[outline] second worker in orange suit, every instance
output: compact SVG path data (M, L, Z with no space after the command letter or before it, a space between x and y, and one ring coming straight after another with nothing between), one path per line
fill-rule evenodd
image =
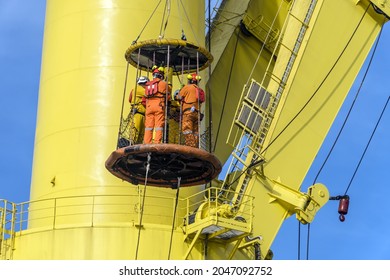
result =
M182 133L184 137L185 145L198 148L199 146L199 130L198 128L200 116L200 106L204 101L205 95L203 89L198 87L198 83L201 79L201 77L195 74L190 74L187 76L188 84L183 87L180 91L178 95L178 99L181 100L182 108Z
M158 143L162 143L165 124L166 97L169 101L169 96L171 91L171 87L164 79L164 67L153 67L153 80L146 84L145 92L146 102L145 123L144 144ZM152 138L154 133L154 139Z

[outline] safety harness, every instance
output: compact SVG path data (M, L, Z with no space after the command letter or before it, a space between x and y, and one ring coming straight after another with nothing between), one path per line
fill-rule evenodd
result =
M158 88L158 85L161 80L153 80L151 81L146 83L145 96L147 98L165 98L165 94L166 95L164 92L160 92Z

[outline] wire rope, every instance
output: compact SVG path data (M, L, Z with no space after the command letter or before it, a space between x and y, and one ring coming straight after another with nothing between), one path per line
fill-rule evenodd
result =
M165 33L168 23L168 22L170 15L170 0L166 0L165 5L162 21L160 28L160 33L159 37L160 39L164 38ZM165 18L165 14L167 14L166 17L166 21ZM164 21L165 19L165 23L164 25Z
M390 96L389 96L377 121L373 131L371 134L369 141L368 141L363 153L361 156L359 161L350 180L348 185L344 194L344 196L348 194L347 193L350 187L364 157L369 146L378 126L385 111L387 106L390 99ZM307 238L306 251L306 258L308 261L309 257L309 253L310 233L310 224L308 224ZM300 242L300 236L297 241ZM299 230L300 228L300 224L298 221L299 225ZM299 257L299 252L298 255Z
M298 239L297 244L298 242L297 247L297 259L300 260L300 253L301 241L300 243L301 237L301 224L298 220Z
M182 34L181 39L184 40L186 40L186 38L183 26L183 20L181 16L180 9L179 1L177 1L177 6L179 18L180 26L180 30L181 28Z
M144 30L153 16L160 4L162 0L159 0L159 1L152 13L148 19L144 26L141 30L139 34L136 39L132 42L133 46L136 42L137 43L138 40L142 34Z
M365 16L370 5L368 5L367 8L364 13L352 34L351 35L347 43L332 66L314 92L306 102L296 114L276 136L261 152L260 154L264 154L264 152L268 150L271 145L276 141L297 118L303 111L313 99L319 91L335 67L338 63L344 53L352 40L360 25L364 17Z
M250 73L247 80L246 84L249 84L250 78L252 77L255 70L257 64L266 46L266 44L270 36L272 28L273 28L275 23L278 18L278 16L281 11L282 6L284 2L285 1L281 1L277 11L270 26L263 43L259 51ZM274 56L277 48L275 47L272 53L271 57ZM269 61L269 63L267 68L269 68L271 64L272 58ZM264 75L261 84L263 84L265 79L266 75ZM286 19L283 29L286 27L287 20ZM278 42L280 41L283 36L279 36ZM290 8L291 10L292 8L292 7L295 3L295 1L294 1Z
M194 30L190 20L184 6L182 2L182 0L180 0L181 6L182 4L184 14L186 17L188 24L190 27L195 39L196 42L199 46L199 41L197 35Z
M331 154L344 128L352 110L354 106L358 96L362 88L371 65L376 52L377 47L379 43L383 29L382 27L377 39L372 53L367 67L357 92L346 116L336 138L333 143L331 148L328 153L315 178L312 184L315 184L319 176ZM352 177L349 183L344 195L346 195L349 188L359 167L362 160L369 145L377 127L382 116L388 103L389 99L388 99L378 120L373 132L372 133L370 138L356 168ZM307 238L307 260L309 257L309 245L310 227L308 227ZM370 5L368 5L362 18L357 27L359 26L362 20L367 12Z
M210 86L208 84L207 91L208 107L209 119L208 117L209 123L209 131L208 129L209 137L209 145L208 150L209 152L213 151L212 144L212 102ZM208 18L209 30L207 34L208 38L208 50L210 54L211 52L211 36L210 32L211 20L211 14L210 10L211 6L211 0L208 0ZM208 70L208 81L209 79L210 81L212 68L211 63L209 63ZM211 182L210 185L211 187Z
M370 6L371 5L368 5L365 11L355 29L351 35L347 43L337 59L320 84L309 99L304 105L301 109L292 119L286 126L267 147L263 152L271 146L271 145L287 128L297 117L304 109L309 103L317 93L332 71L337 64L343 54L357 31ZM309 249L309 245L310 227L308 227L307 236L307 242L306 246L307 254L307 258L308 260ZM318 173L316 177L317 178L318 177ZM351 106L350 111L352 108Z
M344 128L353 108L362 88L374 57L381 35L383 29L381 29L378 39L375 44L374 49L371 56L367 67L359 87L357 92L345 118L341 127L333 143L331 148L328 153L315 178L313 182L314 185L316 183L318 178L329 158L334 149L337 142Z
M121 136L122 122L123 117L124 105L127 88L127 84L129 68L129 63L127 63L126 69L125 73L126 71L125 77L124 88L122 100L122 104L120 116L120 120L118 134L117 145L116 147L118 150L119 146L119 140Z
M389 96L385 104L378 120L376 124L368 142L360 159L350 180L345 192L344 195L346 195L358 170L363 159L369 146L374 135L382 117L385 111L389 101L390 97Z
M142 224L144 209L146 193L147 182L150 165L151 155L149 151L147 158L148 159L147 162L145 178L144 189L143 194L142 203L140 207L140 211L141 213L139 226L138 231L137 244L136 249L135 260L137 260L138 256L139 245L141 232Z
M168 260L170 260L171 250L172 246L173 236L175 222L177 210L179 195L179 191L180 187L181 177L178 177L178 183L177 188L175 201L174 212L172 224L171 230L170 241L169 247Z
M261 152L260 154L264 154L272 145L286 130L303 111L308 105L316 95L321 88L324 83L332 72L346 50L352 40L360 25L367 12L370 5L368 5L365 11L349 39L345 46L332 66L321 82L313 93L310 97L297 113L295 115L287 124L276 136ZM299 234L298 241L300 245L300 236ZM300 253L298 250L298 258L300 258ZM247 171L245 169L240 176Z
M214 147L216 147L217 142L222 122L223 114L224 116L225 107L227 99L230 84L233 68L233 67L235 60L239 37L240 32L238 31L237 35L237 39L236 41L234 50L231 64L230 68L229 75L227 83L226 90L223 102L221 113L219 120L220 120L218 126L214 143ZM212 151L215 152L215 150Z
M277 139L278 139L291 124L302 112L307 106L315 96L324 83L332 72L346 50L358 29L369 8L369 4L365 11L355 29L351 35L347 43L330 69L322 81L314 92L311 96L298 112L296 114L287 124L281 131L261 152L262 155ZM218 138L219 131L221 124L219 124L216 137L215 144ZM309 240L307 242L307 259L309 255L309 247L308 249ZM237 38L236 45L233 58L233 63L235 55L238 40L238 36ZM227 93L225 96L224 104L222 108L224 108ZM239 177L246 172L247 168L242 173ZM310 227L308 229L308 239L309 239L309 235ZM298 251L298 258L300 258L300 254ZM299 238L298 242L300 242L300 235ZM222 120L222 116L221 114L221 118ZM230 73L231 75L231 70Z
M309 222L308 224L307 236L306 251L306 260L309 260L309 255L310 239L310 228L311 224Z

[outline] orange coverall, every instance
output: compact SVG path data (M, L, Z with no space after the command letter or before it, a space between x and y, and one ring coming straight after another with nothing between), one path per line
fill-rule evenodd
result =
M171 91L171 86L166 83L165 81L155 77L152 81L147 83L145 88L146 104L145 121L145 125L144 144L151 144L153 136L153 131L155 131L155 135L152 143L160 143L162 142L164 126L165 126L165 114L166 98Z
M199 144L198 135L198 123L199 113L198 90L198 86L194 84L188 84L182 88L179 93L182 103L182 112L183 116L182 121L182 132L184 136L185 145L198 148Z

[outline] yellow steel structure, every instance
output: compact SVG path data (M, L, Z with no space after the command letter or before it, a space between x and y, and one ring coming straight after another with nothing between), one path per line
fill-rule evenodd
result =
M291 215L296 213L299 220L305 223L311 221L311 213L302 213L303 209L316 212L318 208L307 207L313 200L319 202L328 196L327 190L320 186L308 190L308 195L317 197L303 197L299 192L304 178L360 69L382 26L387 20L385 15L376 12L369 1L336 0L312 1L250 1L242 20L245 26L245 33L238 26L233 30L228 26L231 36L226 38L226 47L219 59L214 62L214 72L208 83L212 93L222 93L213 99L213 122L216 136L215 151L221 161L225 161L233 150L232 161L242 162L244 173L256 157L263 159L263 163L252 169L251 174L240 177L236 190L245 184L245 193L255 197L254 205L256 209L253 226L253 235L262 237L262 258L266 255L283 221ZM254 143L244 146L248 151L245 157L235 156L233 149L239 143L233 136L239 134L239 129L235 124L235 115L227 113L236 111L237 104L241 104L243 98L240 94L244 84L249 88L250 81L248 77L254 79L275 99L280 94L276 109L267 115L272 121L269 126L265 126L266 136L261 136L261 130L253 138ZM220 21L226 21L225 17L229 14L235 14L234 1L229 1L221 12ZM220 44L220 30L215 33L215 45ZM229 134L227 127L232 127Z
M126 101L131 88L135 86L136 68L130 67L127 79L124 52L141 33L139 40L158 38L162 33L167 38L180 38L183 28L188 39L204 46L204 1L173 1L169 8L170 16L166 30L160 28L166 5L162 2L143 31L158 2L153 0L139 1L117 0L63 0L59 1L47 0L42 65L31 191L31 202L29 206L28 229L18 234L13 259L135 259L139 235L137 259L167 259L169 254L169 241L173 216L174 202L176 191L166 188L148 188L144 206L143 227L139 232L140 209L143 186L133 186L114 177L105 169L104 162L116 146L124 88L127 80ZM171 258L180 259L185 248L181 231L174 232ZM185 197L199 191L199 187L180 190L180 197ZM201 259L201 252L192 258ZM188 23L186 16L193 20ZM129 103L124 108L129 109Z
M233 172L209 188L201 186L181 188L176 200L177 191L167 188L135 186L120 181L105 169L104 163L109 154L115 149L126 77L125 51L146 26L139 39L178 38L185 29L188 40L204 45L204 1L166 1L166 12L170 15L166 30L163 26L164 5L157 9L149 23L145 26L158 1L101 0L47 0L47 7L41 79L30 202L16 205L6 201L0 206L1 227L0 256L5 259L262 259L272 258L272 243L284 220L295 213L301 223L311 223L316 213L328 200L329 194L325 186L318 184L309 187L307 193L301 192L301 185L354 80L386 19L383 13L390 13L387 1L373 1L382 12L375 10L370 1L342 0L274 0L229 1L223 1L214 23L209 42L214 59L206 89L212 98L207 105L212 119L213 151ZM265 108L251 103L250 94L254 87L271 101ZM135 69L130 68L126 95L135 82ZM251 121L250 114L263 117L262 122ZM174 80L174 88L180 85Z

